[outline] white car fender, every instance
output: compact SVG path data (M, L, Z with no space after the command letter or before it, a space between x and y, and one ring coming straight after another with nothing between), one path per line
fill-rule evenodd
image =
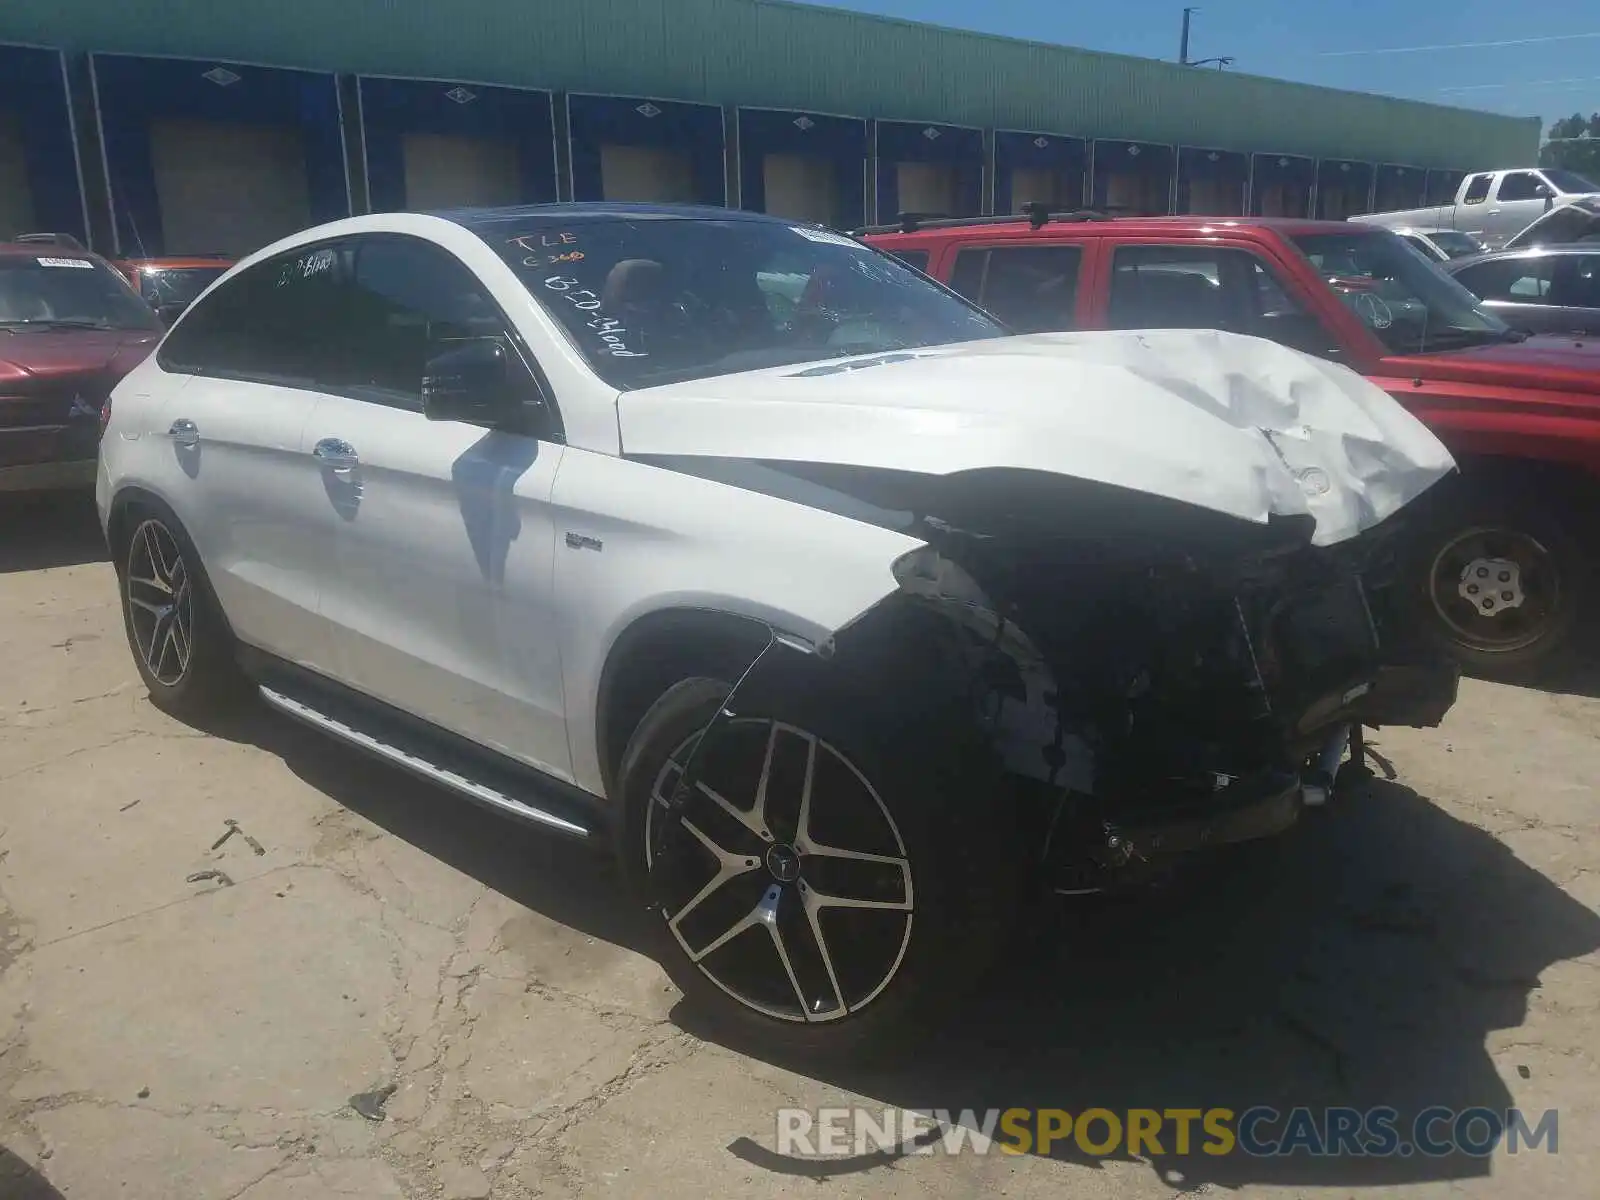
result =
M556 480L554 499L558 527L554 590L574 781L593 794L604 795L598 740L600 682L611 650L634 623L659 612L699 610L752 619L803 642L818 643L898 588L891 567L902 555L924 543L898 528L908 515L873 509L859 501L737 460L695 459L695 473L569 449ZM807 492L809 504L767 493L787 486Z

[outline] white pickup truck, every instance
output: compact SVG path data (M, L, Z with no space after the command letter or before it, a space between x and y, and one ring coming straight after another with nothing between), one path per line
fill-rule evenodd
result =
M1453 202L1441 206L1352 216L1348 220L1391 228L1412 227L1461 231L1474 237L1495 250L1550 209L1584 197L1600 199L1600 186L1570 171L1551 168L1523 168L1471 173L1462 180Z

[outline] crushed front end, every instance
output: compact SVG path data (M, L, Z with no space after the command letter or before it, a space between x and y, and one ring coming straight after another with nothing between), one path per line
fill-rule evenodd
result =
M912 628L951 665L944 677L966 688L973 720L981 725L1034 829L1041 865L1058 891L1095 890L1192 850L1272 835L1292 826L1306 803L1326 798L1352 733L1367 725L1436 726L1455 701L1459 671L1411 639L1396 582L1397 519L1330 547L1314 547L1305 520L1274 521L1263 527L1207 521L1161 528L1159 505L1120 530L1095 526L1093 533L1044 533L1035 528L986 533L926 521L927 544L895 564L900 592L839 633L825 651L842 657ZM915 609L945 618L931 627L912 617Z

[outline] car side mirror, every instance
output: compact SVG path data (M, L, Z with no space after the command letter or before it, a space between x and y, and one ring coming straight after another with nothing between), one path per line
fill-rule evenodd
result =
M503 343L499 338L487 337L444 341L432 344L423 369L421 391L424 417L437 421L459 421L480 424L498 424L515 412L516 402L512 391L509 355Z
M1545 212L1551 211L1553 207L1554 196L1554 192L1548 185L1542 184L1538 184L1535 190L1537 196L1543 200L1543 207Z

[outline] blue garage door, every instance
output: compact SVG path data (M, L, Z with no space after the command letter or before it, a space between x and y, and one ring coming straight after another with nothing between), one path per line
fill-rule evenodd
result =
M366 76L357 80L370 205L374 211L548 202L557 199L552 99L549 92L465 83Z
M1207 148L1179 147L1177 212L1182 213L1221 216L1241 216L1247 212L1250 162L1247 154Z
M306 226L349 214L349 191L337 88L331 74L188 59L93 55L91 61L118 250L125 254L246 253Z
M722 110L714 106L646 98L572 94L567 97L573 199L580 200L609 200L724 205L727 201Z
M1317 165L1316 215L1319 219L1342 220L1351 215L1371 211L1371 190L1373 182L1372 164L1348 160L1320 160Z
M1316 162L1308 157L1282 154L1256 153L1252 161L1252 187L1250 212L1256 216L1306 218L1311 215L1312 194L1316 175Z
M1053 134L1000 130L994 134L994 207L997 214L1020 212L1024 203L1044 202L1054 211L1071 211L1083 208L1089 149L1083 139Z
M967 216L981 212L985 155L982 130L956 126L879 120L875 129L877 186L876 221L889 222L902 212Z
M1122 216L1167 214L1171 211L1175 148L1167 144L1113 140L1096 140L1093 145L1093 188L1095 209Z
M62 232L87 241L81 178L76 156L62 55L56 50L0 44L0 240L20 232Z
M1421 168L1399 164L1380 164L1377 168L1374 192L1374 211L1380 211L1420 207L1426 203L1427 171Z
M747 209L846 229L866 223L867 126L865 120L789 110L741 108L736 112L740 168L740 205Z

